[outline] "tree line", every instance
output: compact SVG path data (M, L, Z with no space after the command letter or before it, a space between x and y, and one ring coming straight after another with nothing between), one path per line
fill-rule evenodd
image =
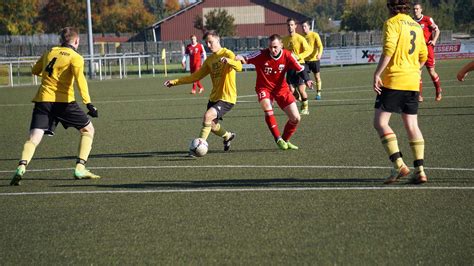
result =
M386 7L386 0L271 0L276 3L315 19L316 28L320 31L324 32L333 31L356 31L381 30L384 22L388 17L388 13ZM419 1L413 0L423 5L423 13L433 18L442 30L448 30L470 32L474 30L473 22L474 12L474 7L472 0L429 0ZM334 28L331 21L340 21L340 27Z
M65 25L77 27L81 32L85 32L87 27L86 8L86 1L42 0L1 0L0 5L0 35L26 35L42 33L56 33ZM386 9L386 0L273 0L271 1L315 19L316 29L321 32L338 31L357 31L378 30L382 28L383 22L388 16ZM93 33L114 33L118 36L122 33L138 33L145 28L191 4L189 0L182 1L173 0L91 0L91 9L93 24ZM474 11L472 0L426 0L421 2L425 14L433 17L442 30L452 30L470 32L474 30L472 23ZM234 18L224 10L217 9L205 15L207 24L203 25L203 18L199 16L195 18L194 27L201 30L216 29L224 36L232 36L235 32ZM334 27L333 21L340 21L340 27Z
M87 28L86 5L86 1L42 0L2 0L0 3L0 35L26 35L42 33L57 33L64 26L73 26L78 28L81 32L85 32ZM146 27L190 4L190 1L168 0L91 0L91 14L93 22L93 32L98 33L114 33L119 36L122 33L138 33Z

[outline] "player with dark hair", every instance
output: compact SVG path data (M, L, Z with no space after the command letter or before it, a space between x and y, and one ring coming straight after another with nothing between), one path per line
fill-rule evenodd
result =
M74 88L73 84L75 80L83 101L89 111L88 114L93 117L98 117L98 111L91 103L87 82L84 73L84 59L77 51L80 40L78 30L69 26L60 31L61 46L55 47L43 54L32 68L32 73L42 77L42 82L33 100L35 104L31 121L29 137L24 145L20 161L10 185L19 185L36 149L45 134L54 136L54 131L58 123L62 124L64 128L73 127L79 130L80 134L79 152L74 173L75 179L95 179L101 177L92 173L85 168L92 146L95 131L91 121L75 101Z
M312 51L310 47L305 38L296 32L297 25L296 20L292 18L287 18L287 26L289 34L288 36L283 37L283 47L288 50L295 54L297 59L300 64L304 65L305 59L310 55ZM299 94L301 97L301 115L309 115L308 99L305 82L298 76L294 70L289 70L287 73L287 80L293 92L297 95Z
M190 71L192 73L196 72L201 67L203 59L206 60L206 54L204 46L200 43L198 43L196 35L190 35L191 43L187 45L185 49L185 53L182 60L182 65L184 69L186 66L186 58L189 57L189 61ZM191 94L196 94L196 88L199 88L199 93L202 93L204 91L204 87L202 85L199 80L195 82L194 81L192 89Z
M200 69L189 76L178 79L168 80L163 84L168 87L184 84L188 84L204 78L206 75L210 75L213 85L206 111L203 117L203 123L199 137L207 141L210 131L218 136L223 138L224 151L230 150L231 141L235 138L236 134L225 130L219 122L225 114L231 110L235 104L237 96L236 79L236 71L242 71L242 65L240 61L234 59L235 57L234 53L228 49L222 47L220 43L220 36L214 31L209 31L204 34L203 38L213 54L206 59Z
M374 75L373 88L377 94L374 117L374 126L380 137L383 146L393 164L391 175L385 179L384 184L390 184L409 174L410 170L403 161L395 133L389 124L392 113L401 113L402 119L405 126L414 158L414 164L415 170L410 181L417 184L427 182L427 177L423 168L424 160L424 139L418 124L418 105L420 70L427 59L427 48L423 36L421 26L408 15L409 9L409 0L387 0L387 6L390 12L390 18L385 21L383 29L383 51Z
M319 34L311 30L309 21L305 21L301 24L304 33L303 36L306 40L311 48L312 53L307 57L305 59L305 67L308 72L312 72L314 74L316 86L316 95L315 100L321 100L321 95L322 83L320 75L320 61L323 51L323 45L320 38Z
M295 132L300 121L300 117L294 97L290 90L285 78L286 72L290 69L296 71L297 75L304 80L310 88L313 84L303 66L299 64L295 56L289 51L282 48L282 41L279 35L275 34L269 37L268 42L269 47L263 50L255 52L246 56L237 55L236 60L240 60L246 63L255 65L257 76L255 88L260 105L265 114L265 121L273 136L275 141L280 149L284 150L291 149L298 149L297 146L289 142L290 138ZM280 107L286 114L288 119L281 137L273 110L273 100L275 100Z
M422 7L420 3L415 3L413 8L414 16L415 21L421 25L423 31L426 44L428 48L428 59L425 64L426 67L434 85L436 91L436 95L435 100L439 102L442 98L442 92L439 75L435 72L435 63L434 48L440 35L440 31L432 18L422 14ZM423 90L422 86L423 86L422 80L420 78L420 85L419 83L420 92L419 101L422 102L423 100L422 92Z

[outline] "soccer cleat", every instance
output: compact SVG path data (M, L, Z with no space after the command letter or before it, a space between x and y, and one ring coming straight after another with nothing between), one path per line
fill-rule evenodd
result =
M321 100L321 91L317 91L317 96L316 94L315 100Z
M232 132L230 132L230 137L226 140L223 141L224 147L224 151L228 151L230 150L231 142L236 136L236 133Z
M203 93L204 92L204 88L200 88L199 90L199 94Z
M19 166L16 170L14 175L10 183L11 186L19 186L21 183L22 178L26 170L24 166L23 167Z
M192 94L196 94L196 90L194 89L189 93Z
M298 150L299 148L299 147L293 144L288 141L287 140L286 144L287 142L288 150Z
M424 101L423 96L420 95L418 98L418 102L423 102Z
M286 142L281 138L279 138L276 142L277 146L282 150L286 150L288 149L288 145L287 142Z
M309 115L309 109L307 108L305 108L301 110L300 114L303 115Z
M398 169L391 169L391 173L389 177L388 177L384 180L384 184L390 184L396 182L402 177L403 177L407 176L410 172L409 168L405 165L403 165Z
M436 94L435 101L441 101L442 97L441 90L437 91L436 90Z
M414 184L422 184L427 182L427 177L424 171L417 171L412 174L410 178L409 183Z
M99 176L94 174L88 170L86 169L82 170L75 170L74 174L74 178L77 179L97 179L102 178Z

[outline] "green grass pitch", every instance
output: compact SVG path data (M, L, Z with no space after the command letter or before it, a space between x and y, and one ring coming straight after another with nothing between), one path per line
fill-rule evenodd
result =
M27 136L32 108L31 100L37 87L0 88L0 260L4 265L35 264L191 264L209 265L237 264L396 265L473 265L474 147L474 79L471 74L463 84L455 79L456 73L467 60L438 61L437 68L444 90L442 102L434 102L434 88L424 69L425 102L420 105L419 122L426 141L425 163L430 183L420 186L409 185L404 182L389 186L382 185L383 177L388 175L390 164L372 124L374 96L372 89L372 75L376 65L322 68L323 101L310 100L310 116L305 116L292 141L301 148L297 151L280 151L274 143L254 94L255 72L238 73L239 103L225 116L222 126L238 134L229 153L222 152L222 140L211 134L209 138L209 152L204 158L186 158L188 143L198 135L210 90L210 78L204 79L205 94L190 95L191 85L163 88L164 77L90 82L90 92L101 117L93 120L96 136L88 167L104 178L97 180L74 180L72 176L79 138L76 130L58 128L54 137L46 137L38 148L20 187L10 187L9 183ZM410 165L413 159L400 116L394 114L391 124L398 135L400 147ZM276 115L281 129L287 119L277 107ZM315 91L309 91L310 98L314 99Z

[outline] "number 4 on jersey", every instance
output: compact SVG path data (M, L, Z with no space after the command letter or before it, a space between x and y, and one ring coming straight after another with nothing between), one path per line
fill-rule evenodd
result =
M48 72L48 76L51 77L53 71L53 67L57 59L55 56L47 65L45 69L46 72Z

